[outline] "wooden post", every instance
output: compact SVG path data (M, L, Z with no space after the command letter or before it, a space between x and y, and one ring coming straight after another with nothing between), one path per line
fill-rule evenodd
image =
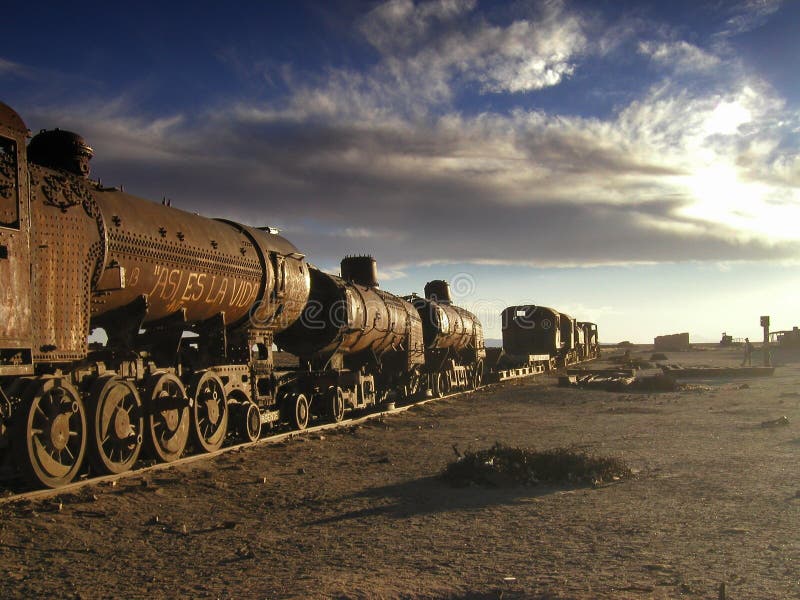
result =
M770 316L760 316L760 323L763 329L763 342L762 347L763 365L768 367L770 364L770 353L769 338Z

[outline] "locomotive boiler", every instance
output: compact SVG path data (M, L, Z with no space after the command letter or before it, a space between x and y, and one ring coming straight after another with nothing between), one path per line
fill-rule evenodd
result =
M275 338L278 346L300 358L301 369L294 384L305 401L293 422L302 429L307 423L307 404L311 405L312 412L329 415L336 421L341 420L345 410L372 406L384 399L394 390L401 390L403 396L410 396L418 389L424 357L422 323L414 307L403 299L378 288L376 261L371 256L352 256L341 260L341 278L311 267L311 293L301 318Z
M253 228L230 221L209 219L166 206L158 205L88 179L92 150L78 135L58 130L39 133L26 149L28 131L22 119L9 107L0 103L0 400L0 452L35 483L54 487L70 481L81 469L87 452L94 472L120 472L132 467L144 446L152 456L166 462L180 457L191 437L196 450L209 451L221 447L231 420L248 440L258 436L263 423L273 422L286 413L272 361L272 338L299 318L309 295L310 275L303 254L271 228ZM106 332L108 340L103 346L88 346L89 332L98 327Z
M486 354L482 325L475 315L463 308L453 305L448 282L441 280L435 280L427 283L424 289L425 298L414 296L408 297L419 313L422 323L425 348L425 362L431 391L436 398L445 395L456 389L473 389L479 386L482 379Z

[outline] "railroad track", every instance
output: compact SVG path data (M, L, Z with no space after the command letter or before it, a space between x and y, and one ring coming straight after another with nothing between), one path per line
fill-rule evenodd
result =
M74 492L90 486L108 483L197 462L210 460L231 452L262 445L274 444L296 437L356 425L385 416L404 412L412 408L436 401L449 399L497 386L497 383L483 385L475 390L460 391L438 398L427 398L413 403L375 412L334 423L326 423L300 430L294 430L264 437L254 442L244 442L225 447L213 452L190 455L171 462L159 463L117 474L89 478L71 483L57 488L48 488L22 492L0 497L0 506L22 501L40 500Z

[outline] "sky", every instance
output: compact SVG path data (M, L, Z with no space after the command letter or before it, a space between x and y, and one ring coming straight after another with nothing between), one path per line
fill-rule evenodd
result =
M441 0L217 2L198 0L191 3L28 2L4 8L4 35L0 45L0 99L18 111L32 131L56 127L80 132L95 150L91 176L157 202L167 196L176 208L279 228L317 266L335 273L343 255L369 253L378 260L382 288L398 294L419 293L428 279L449 279L457 302L479 314L489 338L500 338L500 310L515 304L545 305L598 324L601 342L650 342L657 335L688 331L693 342L718 341L722 332L761 340L760 315L770 315L773 330L800 325L800 78L796 66L800 51L800 0L509 1Z

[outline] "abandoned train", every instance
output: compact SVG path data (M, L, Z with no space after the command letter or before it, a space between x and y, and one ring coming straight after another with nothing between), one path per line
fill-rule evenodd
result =
M186 451L209 452L220 448L231 433L251 442L259 437L263 426L282 422L303 430L313 415L338 422L347 411L430 392L435 396L479 386L487 366L482 325L473 314L453 304L446 281L429 282L424 297L395 295L379 289L376 262L369 256L345 257L338 277L309 265L303 253L270 227L252 227L226 220L208 218L144 200L89 179L89 162L94 152L77 134L57 129L38 133L26 147L29 131L15 111L0 102L0 465L21 472L33 485L59 487L89 467L92 474L120 473L132 468L142 453L161 461L174 461ZM274 364L273 345L299 357L299 368L280 369ZM548 350L566 363L580 358L578 351L564 353L560 340ZM88 344L89 334L97 328L106 332L107 342ZM574 331L571 350L580 342Z
M303 254L275 230L210 219L138 198L88 179L92 149L76 134L58 130L40 132L26 148L28 129L10 107L0 104L0 452L5 463L14 465L36 484L55 487L70 481L83 467L85 453L95 473L119 473L132 467L143 449L162 462L178 459L190 442L196 451L218 450L232 428L251 441L259 436L263 425L286 420L302 430L314 412L339 420L347 409L372 405L398 394L409 396L433 385L439 393L479 384L483 346L482 326L472 314L431 298L418 305L378 289L375 263L370 257L349 257L342 262L342 278L326 274L308 265ZM273 343L298 355L304 368L281 372L273 364ZM103 328L109 338L103 346L88 345L88 336L94 328Z
M524 363L531 356L548 356L553 362L552 368L560 367L595 358L600 355L597 325L590 322L579 321L567 314L548 307L532 305L521 305L507 307L501 314L504 353L509 363Z

